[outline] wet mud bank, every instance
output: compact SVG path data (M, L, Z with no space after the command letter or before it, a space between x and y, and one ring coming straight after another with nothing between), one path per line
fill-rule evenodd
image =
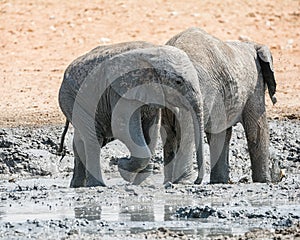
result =
M73 166L71 142L73 131L69 131L67 137L67 155L61 162L55 151L63 126L51 126L35 128L0 128L0 239L9 239L114 239L252 239L262 238L269 239L296 239L300 237L300 120L284 121L270 120L271 145L270 149L272 158L277 160L281 168L285 169L285 176L279 184L252 183L249 157L242 127L238 125L234 129L230 152L230 177L232 184L174 185L162 186L162 146L158 145L154 161L154 175L141 186L130 185L121 179L117 169L118 158L129 156L125 146L116 140L104 148L101 153L103 171L108 187L70 189L69 185ZM205 146L205 156L208 161L208 146ZM206 170L210 169L207 163Z

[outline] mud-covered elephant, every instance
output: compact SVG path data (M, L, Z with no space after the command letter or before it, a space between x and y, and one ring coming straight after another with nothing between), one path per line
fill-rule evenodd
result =
M203 99L204 109L204 128L208 141L210 149L211 170L210 183L227 183L229 180L229 168L228 164L229 146L232 130L232 126L240 121L244 128L247 140L250 155L252 172L252 178L254 182L263 182L278 181L280 169L270 161L269 152L269 133L266 115L265 100L265 89L268 88L270 98L275 105L276 101L275 94L276 88L271 51L266 46L250 42L230 41L224 42L210 35L204 31L198 28L190 28L180 33L169 40L166 44L176 47L186 52L196 69ZM202 162L198 163L199 169L198 178L196 182L201 183L203 176L203 168L200 169ZM171 151L166 148L165 151Z
M180 132L175 134L180 141L181 148L191 144L198 145L197 158L203 157L201 140L203 136L203 105L196 70L185 53L179 49L169 46L155 46L149 43L141 42L132 42L99 47L73 61L65 71L64 78L59 93L59 104L68 121L72 123L75 129L73 143L75 161L73 177L71 183L71 187L91 186L105 186L102 176L100 165L100 148L113 139L119 139L126 145L131 154L130 160L120 159L118 163L118 169L125 180L135 183L143 181L143 174L148 171L150 159L157 138L160 125L160 109L167 109L175 114L177 120L182 126L183 132L188 133L188 138L177 136ZM166 176L165 181L175 182L188 178L192 170L192 166L186 162L176 160L172 166ZM184 150L183 154L170 157L174 159L185 158Z

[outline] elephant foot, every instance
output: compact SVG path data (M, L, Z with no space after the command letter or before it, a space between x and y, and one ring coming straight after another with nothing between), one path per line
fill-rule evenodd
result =
M85 181L79 181L72 179L70 184L70 188L75 188L84 187L85 185Z
M210 183L213 184L228 184L229 182L229 178L226 177L222 178L218 178L212 177L214 178L210 178Z
M252 181L255 183L271 183L272 182L270 176L269 178L265 177L253 177L252 175Z
M279 178L279 172L275 172L277 173L275 174L270 168L269 171L253 171L252 169L252 178L253 182L264 183L268 183L272 182L271 174L272 176L273 174L274 180L277 178ZM275 177L275 176L276 174L276 178Z
M135 182L139 183L143 178L147 177L149 170L147 170L148 166L148 164L144 164L145 162L147 163L150 161L147 159L138 159L132 158L128 160L127 158L120 158L118 162L118 170L120 174L124 180L135 184ZM145 175L142 173L145 168ZM140 172L141 174L141 176L137 176L139 175Z
M213 184L225 184L229 183L229 171L225 170L227 171L218 170L221 168L217 169L212 169L210 175L210 183Z
M106 186L103 181L97 179L93 176L89 174L88 174L86 182L86 187L93 187L100 186L104 187Z
M138 185L140 184L150 176L152 175L153 171L153 163L149 163L146 168L137 173L135 178L133 182L134 185Z
M228 181L212 181L211 179L210 184L227 184L230 182Z
M74 172L70 185L71 188L74 188L85 187L85 174L78 174L78 172L74 171Z
M165 176L164 183L165 184L167 184L169 182L173 184L179 184L190 185L194 183L193 179L195 178L195 175L192 170L189 170L185 172L180 176L175 178L174 176L169 176L167 179Z
M197 177L197 178L194 182L194 184L200 185L202 183L203 179L204 178Z

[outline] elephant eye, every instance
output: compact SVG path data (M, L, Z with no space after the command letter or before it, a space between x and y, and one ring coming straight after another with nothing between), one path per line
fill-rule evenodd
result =
M183 80L180 76L179 78L175 78L177 79L175 80L176 84L181 85L183 84Z

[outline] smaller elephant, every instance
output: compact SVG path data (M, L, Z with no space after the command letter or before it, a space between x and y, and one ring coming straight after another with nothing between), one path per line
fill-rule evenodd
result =
M154 47L156 46L147 42L141 42L128 42L117 44L97 47L84 55L77 58L69 65L64 74L64 78L59 93L59 104L64 114L67 118L58 153L63 155L63 143L70 121L72 124L73 113L77 95L82 96L79 94L83 84L89 80L91 73L95 72L100 65L100 64L116 55L135 49L140 49ZM88 146L82 140L79 133L79 129L75 129L73 141L74 159L74 171L70 186L75 188L76 187L103 185L105 185L101 176L97 176L100 180L95 179L87 173L85 151ZM155 140L158 133L158 128L154 129L151 136L150 133L150 128L154 125L159 124L160 120L160 116L156 109L149 107L142 107L142 125L147 144L152 152L156 144ZM103 132L108 132L101 137L99 143L101 147L113 140L111 132L109 119L100 124L101 120L94 121L99 125L96 129L101 128ZM104 111L105 104L97 104L95 99L91 106L96 105L99 113ZM101 173L99 170L100 166L94 167ZM142 175L142 177L146 177L147 173ZM84 98L89 99L89 96L84 96ZM94 108L89 111L96 111ZM94 119L98 119L96 115ZM99 116L100 120L103 116ZM150 145L150 139L152 140ZM94 143L98 147L98 144ZM146 172L147 169L143 171Z
M169 46L157 46L143 42L131 42L99 47L73 61L65 72L64 77L59 93L59 103L62 111L67 119L67 123L71 122L74 127L73 147L74 151L74 172L70 187L95 186L105 186L102 176L100 165L100 149L108 142L114 139L118 139L126 145L131 154L130 160L119 159L118 167L122 177L126 180L135 183L139 183L145 179L139 176L149 172L150 159L158 136L160 121L160 110L166 108L175 113L176 117L182 126L183 132L188 134L189 139L176 137L181 140L181 147L191 144L191 134L195 134L192 143L201 146L197 150L197 158L203 158L201 139L204 137L201 130L203 125L203 110L201 94L195 68L185 53L179 49ZM190 173L192 166L184 162L185 157L182 153L179 157L184 161L178 161L170 167L165 167L169 171L165 180L175 182L187 177Z
M232 126L239 122L243 125L246 135L251 162L252 170L252 178L254 182L264 182L279 181L280 177L280 168L270 161L269 152L269 135L265 104L265 89L268 88L270 98L275 105L276 101L275 95L276 85L274 74L272 56L269 47L251 42L230 41L224 42L212 36L201 29L197 28L190 28L178 34L169 40L166 44L176 47L186 52L197 71L200 86L204 105L204 126L210 149L211 172L210 183L227 183L229 180L229 167L228 163L229 149L229 144L232 130ZM197 182L201 182L204 174L202 166L202 162L198 162L199 171Z

